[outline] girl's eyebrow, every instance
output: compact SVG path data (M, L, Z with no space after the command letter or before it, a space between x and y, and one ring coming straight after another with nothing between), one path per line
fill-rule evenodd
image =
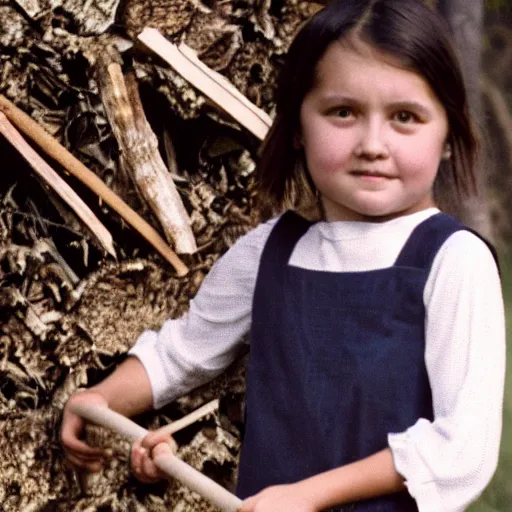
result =
M397 110L402 110L413 111L417 113L422 116L429 117L431 112L429 108L418 102L414 101L403 101L399 102L394 102L389 105L392 109Z
M413 111L417 113L421 116L430 117L431 111L428 107L417 101L399 101L390 103L386 106L392 110L402 110ZM353 97L343 95L326 93L326 94L321 96L321 101L326 103L333 104L364 105L365 102L359 100Z
M324 102L329 103L337 103L342 104L346 103L351 104L361 104L362 102L354 98L347 96L336 94L326 93L320 95L320 99Z

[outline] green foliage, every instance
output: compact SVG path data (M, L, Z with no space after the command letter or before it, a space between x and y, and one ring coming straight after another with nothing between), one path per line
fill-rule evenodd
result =
M509 0L486 0L486 7L489 11L508 10L510 9L510 5Z

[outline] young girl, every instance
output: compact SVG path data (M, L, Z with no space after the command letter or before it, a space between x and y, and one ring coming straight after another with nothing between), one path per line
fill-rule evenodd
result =
M105 404L128 416L162 406L222 372L238 356L243 333L251 330L247 388L246 429L240 462L237 494L245 499L242 512L316 512L328 509L364 512L461 511L482 492L495 471L499 448L504 378L504 316L498 271L492 249L477 235L437 209L439 194L448 192L456 197L473 192L476 145L461 74L442 19L418 0L338 0L319 12L300 32L290 49L278 92L276 119L263 148L259 169L261 193L278 208L292 201L303 203L316 196L324 218L313 223L291 212L268 221L238 241L214 266L184 317L166 322L159 332L144 332L123 364L102 383L69 399ZM100 470L104 454L79 440L84 423L65 408L61 438L70 461L88 470ZM144 482L159 476L150 456L152 448L167 449L157 431L132 449L132 470Z

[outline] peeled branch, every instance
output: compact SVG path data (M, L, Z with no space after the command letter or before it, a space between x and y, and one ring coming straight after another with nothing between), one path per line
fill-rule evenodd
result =
M71 174L79 179L117 212L149 242L176 270L178 275L182 276L187 274L188 268L171 249L153 227L144 220L133 210L96 175L85 166L35 121L11 102L4 96L0 94L0 109L11 122L50 156L58 162Z
M147 202L158 219L169 242L174 244L177 253L195 253L197 248L189 217L169 172L158 150L158 141L145 116L139 94L135 76L131 72L123 77L120 54L112 47L110 47L98 57L97 77L101 96L110 124L120 149L121 163L128 172L141 194Z
M90 209L66 182L39 155L25 140L11 123L4 113L0 112L0 131L45 182L55 190L58 194L75 212L86 225L107 252L113 256L116 257L112 236L107 229Z

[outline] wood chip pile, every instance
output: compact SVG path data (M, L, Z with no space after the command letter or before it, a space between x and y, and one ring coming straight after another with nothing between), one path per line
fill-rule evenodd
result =
M151 160L153 167L162 165L177 190L190 221L196 253L180 256L190 271L180 278L172 267L135 228L88 187L32 142L33 149L65 180L111 234L117 259L107 253L96 235L5 138L0 138L1 163L0 192L0 499L2 511L203 511L215 509L178 484L141 485L128 473L128 443L99 427L88 430L91 441L113 449L113 457L105 472L93 477L73 473L63 462L58 437L61 408L73 390L98 382L117 364L144 329L157 328L164 320L184 313L208 269L231 244L257 222L253 173L259 140L136 39L145 27L154 27L172 43L186 43L210 69L223 75L254 105L272 116L276 75L284 53L299 26L318 9L318 5L290 0L128 0L121 2L114 0L16 0L0 2L0 91L70 151L178 252L182 252L148 197L148 184L138 180L132 162ZM155 428L178 418L220 396L221 409L177 434L179 456L232 491L239 447L244 362L210 385L181 399L158 413L138 419L145 428ZM131 126L119 105L108 104L117 94L105 81L112 76L112 64L116 64L128 90L128 100L138 96L155 138L151 158L129 153L141 145L126 137L133 124L148 134L134 103L135 119Z

